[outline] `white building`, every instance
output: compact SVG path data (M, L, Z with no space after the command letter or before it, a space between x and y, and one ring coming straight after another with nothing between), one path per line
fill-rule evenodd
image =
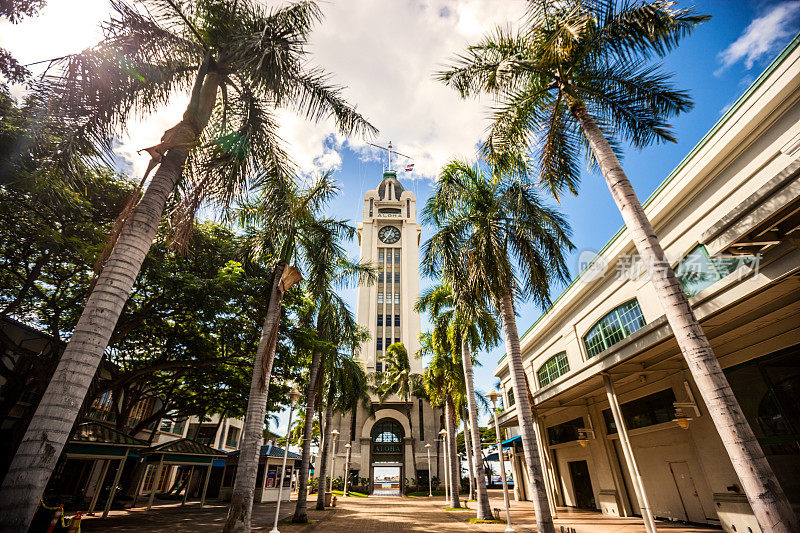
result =
M655 517L721 525L727 531L760 531L734 471L678 348L648 277L627 275L635 250L629 233L623 228L602 248L595 262L601 272L583 271L521 338L523 361L533 399L539 445L552 505L595 509L607 515L636 516L640 511L609 404L609 397L617 397L649 502ZM751 426L790 501L800 507L800 248L800 39L799 35L712 128L643 205L708 337ZM502 359L494 374L502 381L507 408L500 419L511 437L519 433L507 362ZM512 442L516 480L527 481L520 447ZM517 497L528 499L527 483L516 483Z
M383 178L376 189L367 191L363 200L363 222L357 226L362 261L370 261L379 268L377 283L358 287L357 322L371 333L371 339L362 346L358 356L367 373L384 371L383 356L386 348L393 343L402 342L410 355L412 373L422 374L422 362L413 356L419 349L420 316L412 309L419 295L419 275L418 252L422 233L416 217L416 197L399 183L395 170L383 172ZM333 425L340 431L333 477L344 476L347 442L351 444L350 472L369 479L372 486L376 477L392 486L414 479L413 465L416 458L417 476L425 486L431 468L428 464L425 444L430 444L433 475L441 479L437 457L441 447L438 432L441 427L441 409L432 407L422 398L412 398L406 403L396 397L382 404L374 403L370 411L361 407L355 412L335 415Z

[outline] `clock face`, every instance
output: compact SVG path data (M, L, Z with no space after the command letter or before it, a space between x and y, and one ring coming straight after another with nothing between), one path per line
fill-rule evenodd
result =
M387 244L391 244L395 243L399 240L401 235L400 231L397 227L391 226L383 226L379 231L378 236L381 241Z

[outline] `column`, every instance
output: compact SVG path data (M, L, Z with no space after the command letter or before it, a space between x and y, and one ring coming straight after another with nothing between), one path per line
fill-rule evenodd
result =
M93 515L95 507L104 483L111 460L107 458L104 462L100 476L95 488L95 490L88 511L87 515Z
M116 472L106 504L103 511L102 518L106 518L109 512L115 496L116 487L119 484L120 478L130 451L131 450L127 448L125 456L121 459Z
M643 482L636 462L633 454L627 430L612 380L607 373L603 373L603 379L612 414L617 428L621 446L631 477L642 514L645 527L648 533L652 533L656 532L656 527L649 504Z
M542 466L543 480L552 517L557 519L557 510L555 500L555 496L551 474L551 468L549 458L549 448L547 444L547 440L542 422L536 411L533 411L534 421L534 429L537 440L540 462Z
M162 453L157 467L154 476L151 491L149 496L147 505L146 510L150 510L153 502L156 491L158 488L163 467L164 458L164 454Z
M207 468L201 499L200 508L203 508L205 503L206 495L212 470L213 462L213 456ZM266 472L265 475L266 478Z

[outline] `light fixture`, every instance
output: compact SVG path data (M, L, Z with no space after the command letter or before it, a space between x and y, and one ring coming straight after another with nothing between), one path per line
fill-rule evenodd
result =
M495 390L493 390L485 396L492 402L493 406L495 405L499 397L500 399L500 394Z
M583 447L587 447L590 439L595 439L595 434L593 428L589 427L587 428L580 428L577 430L578 436L578 443Z
M340 433L337 429L333 429L331 432L334 438L338 437Z
M431 446L431 445L432 444L428 443L424 446L429 449Z
M447 435L447 430L443 428L439 433L439 435L443 436Z
M294 386L291 391L287 394L293 406L296 402L297 402L302 395L301 394Z
M351 444L349 443L348 442L345 446L345 448L349 448L347 449L351 448Z
M690 421L693 419L688 417L684 417L680 416L682 417L677 417L673 420L675 421L677 425L683 429L688 429Z

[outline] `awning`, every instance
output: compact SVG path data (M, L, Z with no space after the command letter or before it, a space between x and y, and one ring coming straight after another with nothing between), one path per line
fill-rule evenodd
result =
M502 446L504 449L514 447L521 446L521 436L517 436L506 440L502 442ZM520 444L515 444L518 443Z
M701 237L700 242L705 242L709 255L724 254L753 254L761 252L780 243L791 235L797 236L797 232L800 227L800 160L796 160L762 186L705 232Z
M139 452L148 462L161 462L163 457L163 463L168 464L203 465L208 465L212 464L215 458L222 458L226 456L225 452L210 447L206 445L191 439L184 438L168 442L143 450Z
M106 425L96 422L87 422L79 425L68 441L64 450L68 458L95 459L121 459L134 449L140 450L148 447L148 442L130 436Z
M275 445L269 444L267 445L262 445L259 452L260 459L268 460L270 458L279 459L283 460L285 449ZM302 456L296 453L289 451L287 456L288 464L294 464L296 469L299 467ZM227 454L228 459L231 464L237 464L240 452L238 449Z

